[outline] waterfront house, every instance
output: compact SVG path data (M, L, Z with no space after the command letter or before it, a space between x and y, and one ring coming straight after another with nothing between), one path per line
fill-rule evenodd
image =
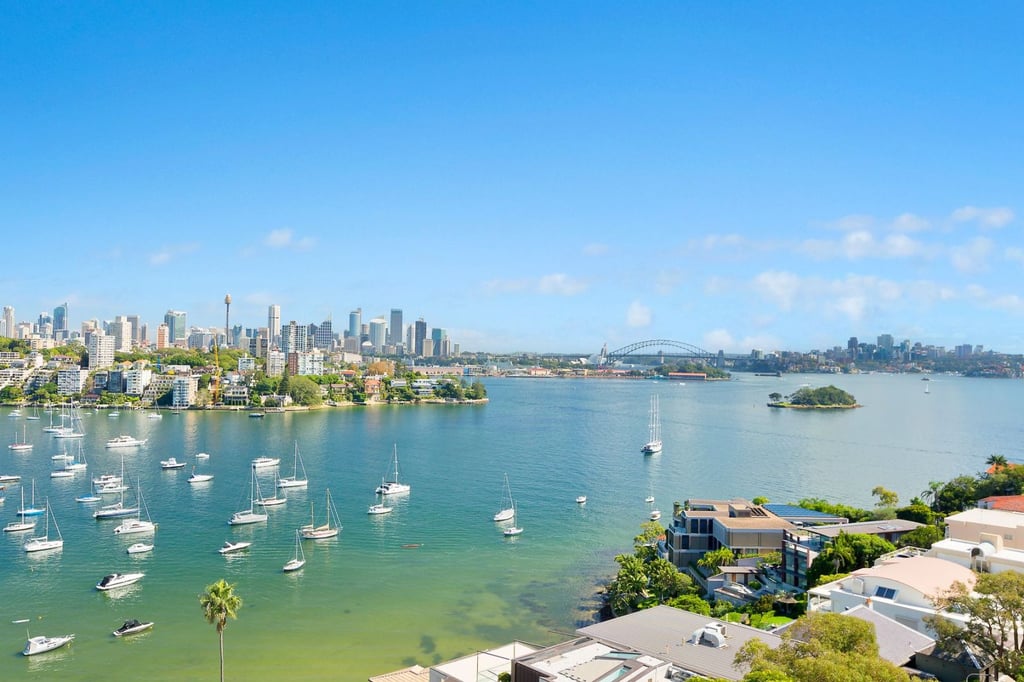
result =
M927 554L981 572L997 573L1011 570L1024 572L1024 514L995 508L975 508L946 517L946 538L933 544Z
M934 599L960 581L969 587L976 583L976 574L967 568L952 562L929 556L903 556L895 555L879 558L875 566L857 570L845 577L808 590L808 611L827 611L843 613L859 605L866 605L908 627L930 636L934 634L925 622L926 617L937 615L962 623L963 616L935 609Z
M784 532L782 546L782 563L780 570L782 581L788 585L802 589L807 589L807 570L825 547L841 533L874 535L894 544L906 533L923 525L917 522L897 519L890 520L808 526L803 525Z
M723 547L730 549L736 556L747 555L764 555L781 550L784 531L795 529L794 525L759 505L740 498L724 501L692 499L674 509L672 522L666 529L665 550L667 559L680 569L687 570L708 552Z

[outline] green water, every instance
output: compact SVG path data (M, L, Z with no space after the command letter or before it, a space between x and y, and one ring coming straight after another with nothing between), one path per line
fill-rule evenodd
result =
M849 377L837 382L867 406L844 414L800 414L764 408L769 391L790 392L803 382L826 383L828 378L806 377L741 377L735 382L701 385L635 381L490 380L488 405L355 408L249 417L242 413L186 413L148 420L143 413L93 413L85 418L88 477L119 470L122 451L128 476L139 479L157 530L153 553L129 556L124 548L146 536L114 536L115 521L95 521L90 506L73 501L86 490L86 476L50 480L51 457L63 444L40 431L46 420L26 422L32 453L0 452L0 472L36 477L37 501L48 496L66 542L63 551L31 556L22 551L25 533L1 537L0 679L216 679L218 660L216 630L203 621L197 598L206 584L223 577L234 584L246 604L225 633L228 677L234 679L359 680L413 663L427 665L516 639L547 645L593 619L595 585L614 570L613 555L626 550L651 508L643 499L651 491L668 519L673 499L766 495L778 502L819 495L870 506L870 488L883 483L907 500L934 480L980 469L986 455L1000 451L1012 461L1022 459L1011 406L1021 404L1022 382L933 380L929 396L915 377ZM281 458L281 474L290 474L296 441L310 479L309 490L286 489L287 505L268 509L268 523L239 527L226 525L231 513L248 506L250 459L264 454ZM321 513L325 486L330 488L345 528L337 539L304 543L307 566L292 575L280 570L294 552L294 528L309 521L311 501ZM365 514L397 443L402 477L413 489L383 517ZM503 471L508 473L525 533L509 540L491 519L501 499ZM36 657L21 657L26 627L10 621L30 617L31 634L77 634L71 647ZM638 452L646 437L650 393L659 392L665 450L647 458ZM144 580L117 593L98 593L93 587L104 574L145 571ZM157 622L152 632L122 640L109 634L128 617ZM105 450L104 441L123 432L149 440L141 449ZM197 452L211 453L198 469L216 476L203 487L186 483ZM242 555L224 557L215 551L227 539L250 539L254 546ZM10 522L20 502L18 486L9 486L2 514ZM158 461L172 456L190 463L186 470L162 471ZM12 440L24 421L0 417ZM261 474L263 492L271 491L272 470ZM589 496L586 506L573 502L580 493Z

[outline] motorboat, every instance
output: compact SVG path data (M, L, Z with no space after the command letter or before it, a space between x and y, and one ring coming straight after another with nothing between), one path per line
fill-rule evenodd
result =
M145 553L153 550L154 545L140 542L141 543L135 543L129 546L126 550L128 554L134 554Z
M193 471L190 477L187 479L189 483L197 484L198 483L204 483L212 480L215 477L211 474L197 474L193 466Z
M280 459L263 456L252 459L252 468L256 469L259 468L264 468L279 466Z
M222 554L228 554L244 550L251 546L252 543L247 541L241 541L237 542L225 541L224 545L217 551Z
M650 520L655 521L660 519L662 514L660 510L652 510L649 516Z
M103 577L100 582L96 584L96 589L102 591L107 591L127 586L139 581L144 577L145 573L128 573L124 574L116 573L112 573Z
M171 456L168 460L160 460L161 468L165 470L178 469L184 468L186 466L186 462L182 461L182 462L177 461L175 457Z
M393 507L389 507L382 503L375 503L368 507L367 513L371 515L379 515L389 513L393 511Z
M575 500L577 504L584 504L587 502L587 498L585 495L581 495L575 498Z
M135 447L144 445L147 441L147 439L138 439L129 435L121 435L107 441L105 445L106 448L114 448Z
M265 417L265 413L263 412L250 412L248 416L250 417L248 418L261 418Z
M68 635L52 637L42 636L29 637L22 653L25 657L50 651L61 647L67 644L73 640L75 636L73 633Z
M196 459L199 460L205 460L210 458L210 454L203 452L201 452L196 455Z
M125 621L117 630L112 633L115 637L120 637L139 633L151 629L155 623L151 622L141 622L135 619Z
M93 484L97 486L102 486L113 483L122 483L122 476L114 474L104 474L93 479Z
M50 476L52 478L69 478L74 476L74 471L64 469L60 469L51 471Z

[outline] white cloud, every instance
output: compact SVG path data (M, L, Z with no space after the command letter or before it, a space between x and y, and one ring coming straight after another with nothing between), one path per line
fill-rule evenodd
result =
M862 295L852 295L839 298L831 304L831 308L854 322L862 320L869 307L868 299Z
M724 329L714 329L704 334L702 338L701 347L711 352L722 350L729 353L747 353L755 349L766 350L770 351L783 347L778 338L770 335L749 335L741 339L735 339L729 331Z
M315 244L315 239L311 237L304 237L296 239L292 230L288 228L272 230L264 239L264 244L272 248L278 249L289 248L296 250L310 250Z
M591 243L583 246L583 254L589 256L598 256L603 255L609 252L609 247L607 244L599 243Z
M630 328L646 327L650 325L652 321L652 311L648 306L644 305L638 301L634 301L629 306L626 313L626 323Z
M868 258L908 258L926 254L928 251L922 243L904 234L890 234L880 241L869 230L857 230L846 233L839 242L817 239L804 240L798 247L800 251L818 260L826 260L842 256L849 260L858 260Z
M150 254L149 259L149 263L154 266L166 264L178 256L185 255L197 251L200 245L193 243L186 243L177 245L164 246L157 252Z
M655 279L654 286L657 293L661 295L667 295L673 292L679 284L682 279L682 275L680 271L676 270L658 271Z
M916 232L925 230L930 227L929 221L921 217L911 213L903 213L894 219L891 226L893 230L901 232Z
M842 240L842 250L848 259L855 260L872 254L875 250L875 242L872 234L865 230L856 230L848 233Z
M875 220L874 216L863 214L852 214L824 224L825 229L836 230L846 232L867 230L875 225Z
M556 273L541 277L537 285L537 291L542 294L550 295L573 296L584 292L587 288L587 284L581 280L574 279L563 273Z
M1010 247L1005 250L1004 255L1007 260L1013 261L1019 263L1024 264L1024 249L1017 247Z
M996 308L1019 314L1024 314L1024 298L1014 294L995 297L990 301L991 306Z
M921 243L903 234L891 234L886 237L881 246L881 254L886 257L895 258L903 258L916 256L922 252L923 248Z
M786 272L769 271L757 275L754 280L755 290L764 298L774 303L783 310L790 310L799 292L801 281L797 275Z
M982 228L1001 228L1013 220L1014 216L1013 210L1007 207L982 208L968 205L954 210L950 219L955 223L978 222Z
M989 238L979 237L962 246L952 247L950 251L951 262L955 269L962 273L975 273L987 269L987 259L993 248L993 243Z
M549 274L536 279L525 278L519 279L494 279L483 283L483 287L487 292L495 294L527 292L550 295L573 296L585 292L589 286L585 281L572 278L562 273Z

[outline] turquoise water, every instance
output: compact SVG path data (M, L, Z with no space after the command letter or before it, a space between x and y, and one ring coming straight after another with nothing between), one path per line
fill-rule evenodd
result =
M225 632L228 676L233 679L362 679L413 663L427 665L515 639L544 644L560 640L593 617L595 585L614 570L613 555L627 550L653 505L669 515L674 499L765 495L778 503L815 495L870 507L870 488L883 484L907 500L933 481L980 470L993 452L1024 462L1020 423L1012 409L1022 403L1023 382L936 377L927 396L918 377L884 375L755 377L742 375L730 383L680 384L651 381L489 379L487 405L353 408L247 417L245 413L168 413L157 421L139 413L91 413L85 419L88 477L119 470L122 451L128 476L139 478L153 520L159 524L153 553L129 556L124 548L146 536L114 536L115 521L94 521L91 507L73 501L86 490L86 476L50 480L51 457L63 444L40 431L46 420L27 422L31 453L0 452L0 472L36 478L37 500L48 496L66 543L63 552L27 556L21 549L25 533L1 537L0 678L174 680L217 676L216 630L203 621L197 598L205 585L222 577L235 584L246 605ZM288 504L270 509L267 524L228 527L230 514L249 505L249 460L262 454L281 458L281 472L289 475L296 441L310 479L309 490L287 490ZM866 406L854 411L814 413L767 409L768 392L790 393L802 384L837 383ZM307 565L294 575L280 571L294 551L294 528L309 521L311 501L321 517L325 487L329 487L345 528L337 539L304 543ZM383 517L365 514L397 443L402 478L413 490ZM500 503L503 473L507 471L525 533L507 540L491 518ZM37 657L23 658L25 626L10 621L30 617L31 634L77 634L71 647ZM659 393L665 451L645 458L638 450L647 437L649 395ZM104 574L114 572L145 571L144 580L117 593L98 593L93 587ZM122 641L109 634L127 618L156 621L153 631ZM121 451L104 449L104 441L123 432L149 440L142 448ZM198 469L216 476L203 487L186 483L197 452L211 453ZM254 546L242 555L223 557L215 551L227 539L250 539ZM20 502L18 486L9 486L1 514L10 522ZM171 456L189 461L188 469L164 472L158 462ZM0 417L9 443L24 421ZM269 493L274 474L260 474Z

